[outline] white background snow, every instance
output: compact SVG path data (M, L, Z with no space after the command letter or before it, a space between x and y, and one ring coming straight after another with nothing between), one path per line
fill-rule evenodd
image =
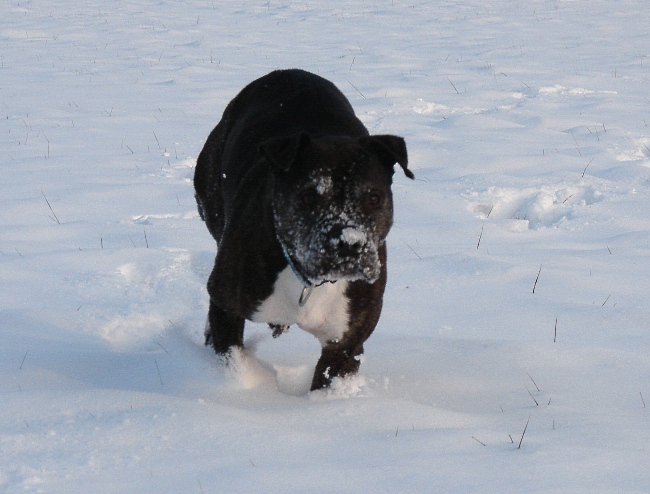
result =
M9 493L439 492L450 493L650 493L650 13L644 0L457 0L318 1L314 0L98 1L8 1L0 3L0 489ZM396 223L389 237L389 279L382 318L368 344L360 375L324 392L306 393L320 344L297 327L275 340L264 325L248 325L249 353L228 373L201 341L208 299L204 288L216 247L196 212L191 181L196 157L228 101L248 82L276 68L304 68L330 79L346 94L370 132L404 135L416 181L395 173Z

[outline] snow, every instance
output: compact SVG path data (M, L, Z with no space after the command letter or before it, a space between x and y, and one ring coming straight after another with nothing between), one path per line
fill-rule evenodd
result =
M367 236L364 231L354 227L347 227L342 230L340 237L340 240L345 243L352 245L359 244L364 245L367 241Z
M11 0L0 5L0 136L2 179L0 211L0 490L9 493L35 492L170 493L250 492L643 493L649 492L650 318L650 253L649 14L642 0L418 1L312 1L64 2ZM248 325L249 346L228 371L202 343L207 304L205 285L216 247L196 211L191 183L195 158L229 100L249 81L281 66L314 71L338 84L372 134L404 135L416 181L394 174L395 225L388 239L389 279L381 321L366 345L360 376L336 382L331 390L307 393L320 344L297 327L274 340L265 325Z
M316 186L316 190L319 195L324 195L331 191L332 187L332 182L331 177L322 176L318 178Z

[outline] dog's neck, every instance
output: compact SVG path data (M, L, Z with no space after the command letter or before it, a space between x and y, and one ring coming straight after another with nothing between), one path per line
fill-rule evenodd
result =
M326 283L336 283L336 280L324 280L319 283L315 284L304 275L301 272L297 267L291 258L285 245L280 238L276 234L276 238L281 246L284 257L287 263L290 267L296 277L301 283L304 286L298 301L298 305L302 307L306 304L314 288L322 285Z

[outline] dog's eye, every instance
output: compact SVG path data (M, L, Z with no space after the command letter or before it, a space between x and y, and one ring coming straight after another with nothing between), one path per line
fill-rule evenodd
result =
M366 199L365 201L368 207L373 208L378 208L382 205L383 201L383 197L380 193L375 191L371 191L366 195Z
M318 195L316 189L307 189L300 194L299 197L300 202L303 206L310 207L314 206L318 200Z

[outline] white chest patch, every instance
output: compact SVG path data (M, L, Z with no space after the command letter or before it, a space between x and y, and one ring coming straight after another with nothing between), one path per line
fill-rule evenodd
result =
M348 300L345 294L348 282L344 280L340 280L335 283L327 283L313 288L308 300L303 306L299 306L299 300L304 287L288 265L278 276L271 296L264 301L252 317L252 321L286 325L298 324L302 329L317 337L323 346L328 342L340 339L348 329L349 323Z

